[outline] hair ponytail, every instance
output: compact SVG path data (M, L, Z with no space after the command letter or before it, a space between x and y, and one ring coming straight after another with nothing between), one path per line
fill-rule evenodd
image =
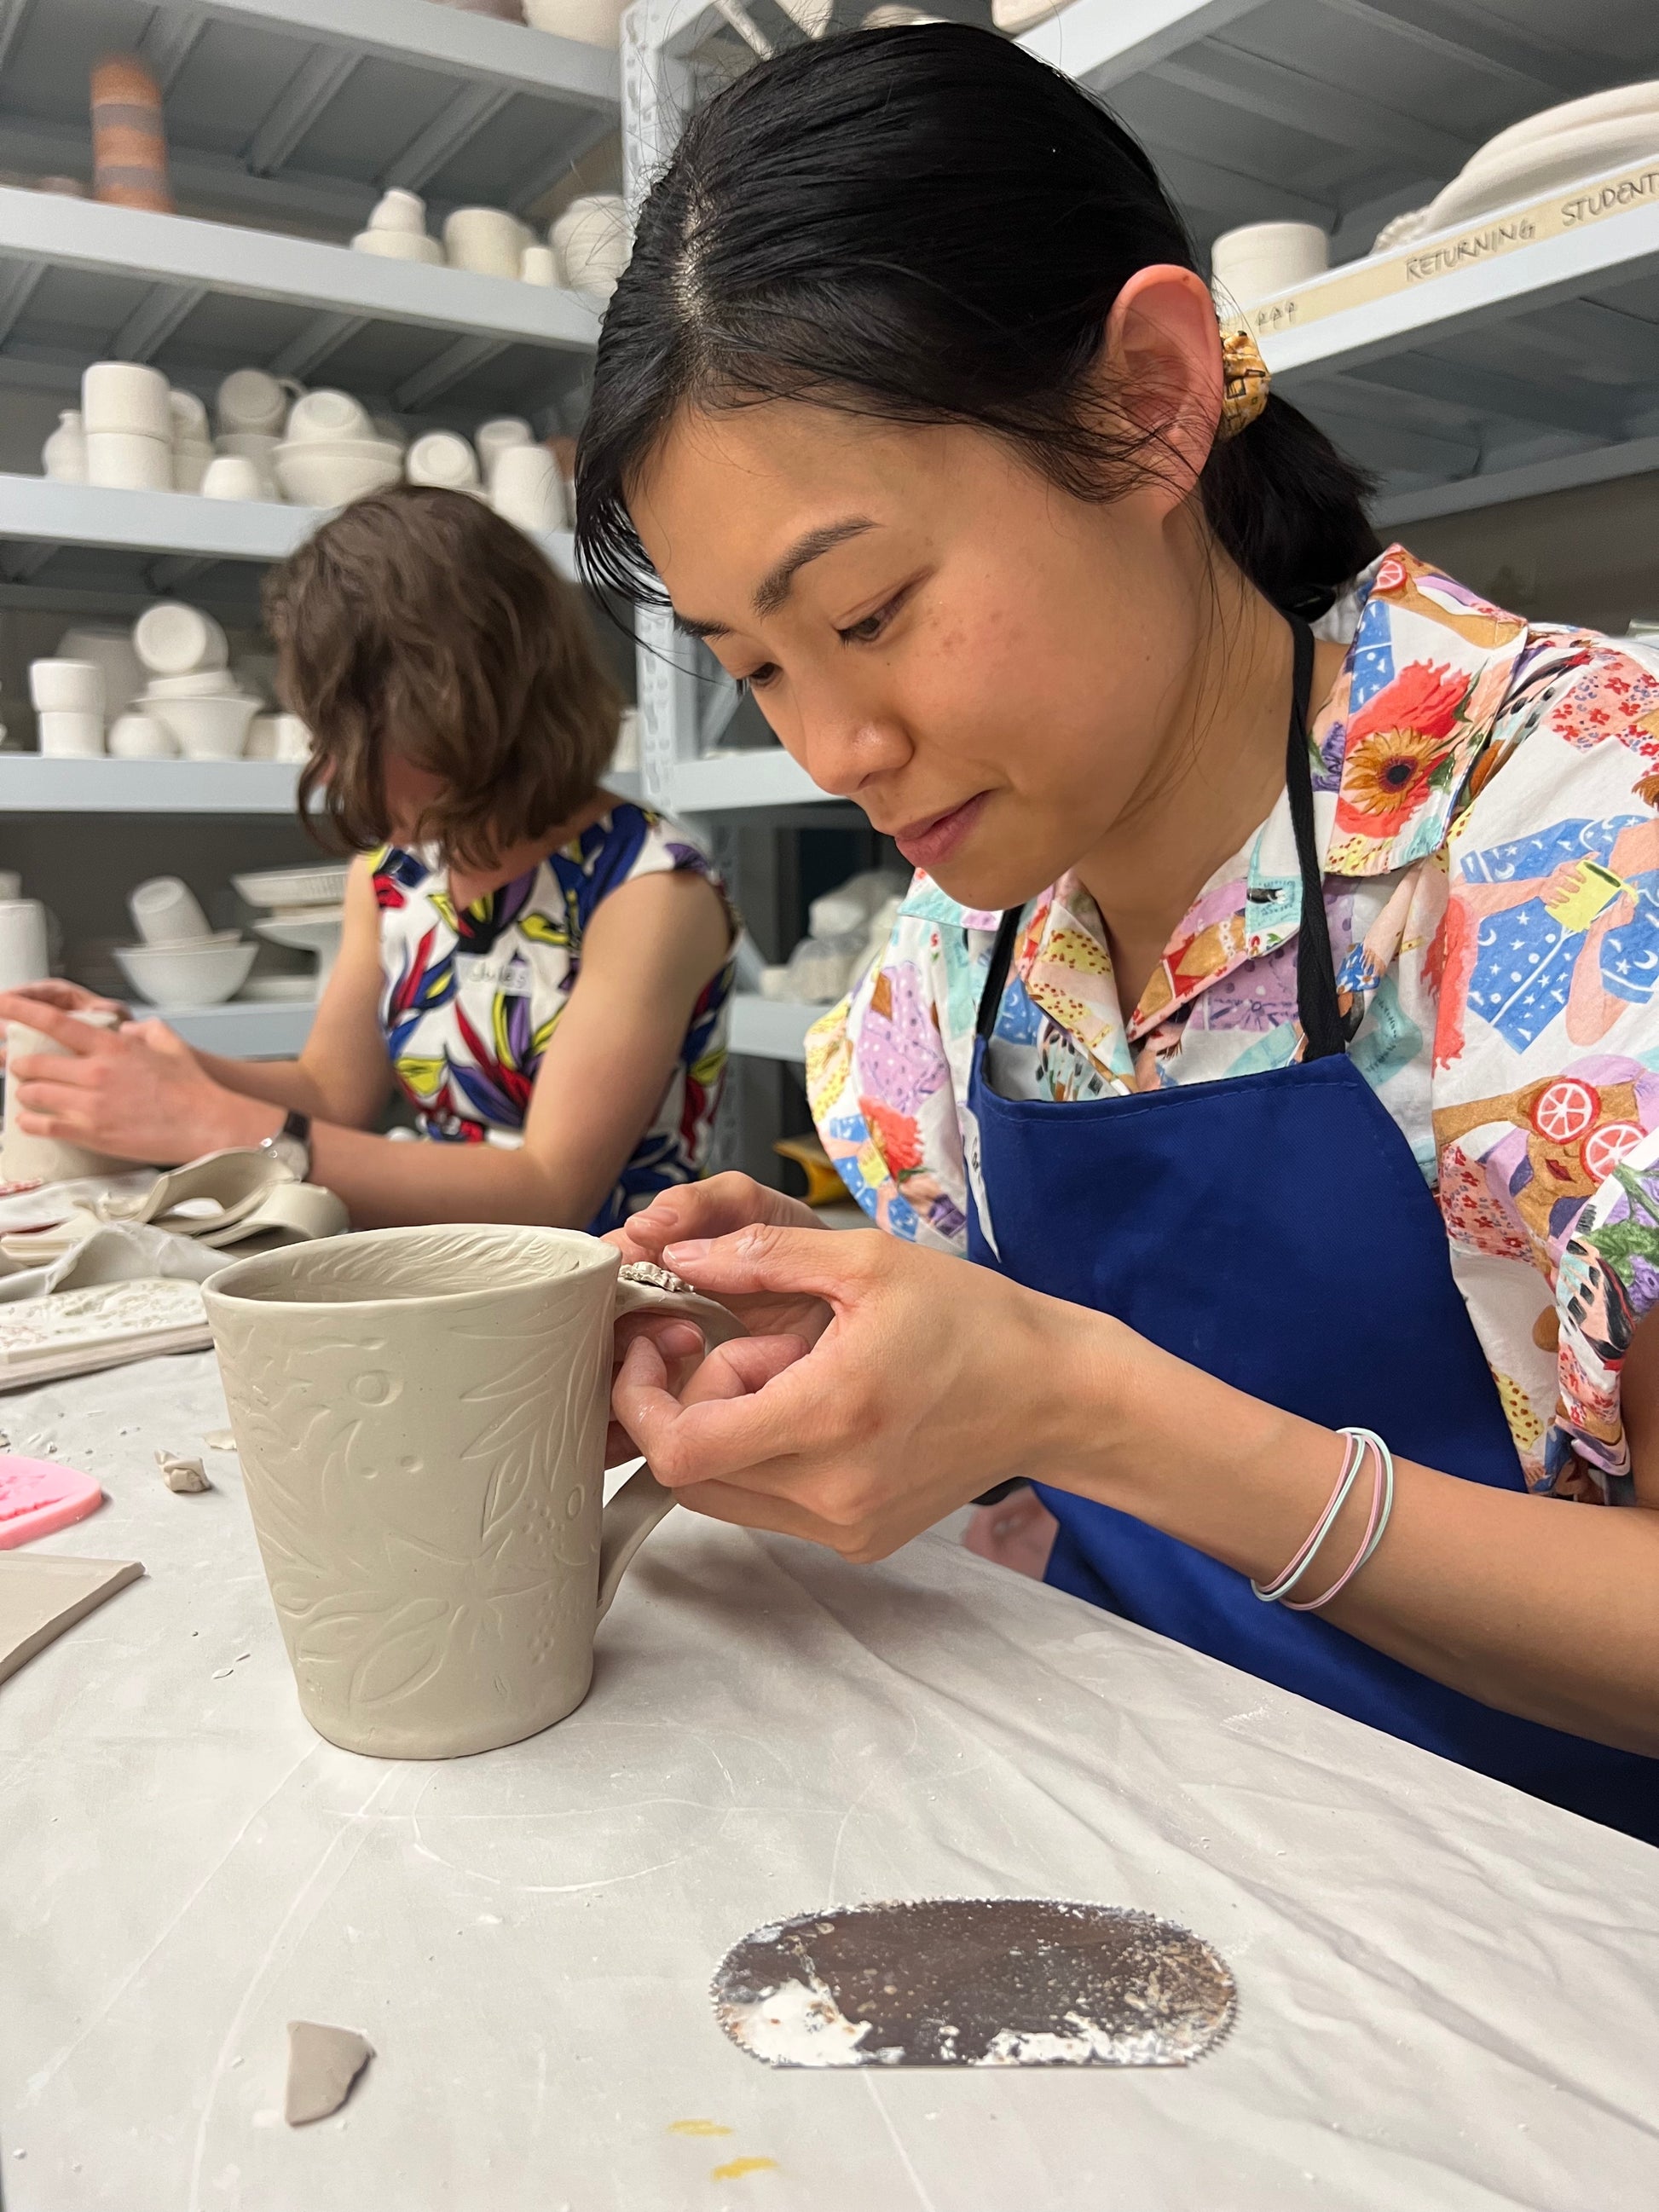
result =
M1012 442L1054 483L1079 498L1111 500L1146 472L1147 441L1103 420L1091 376L1113 302L1132 273L1156 263L1196 266L1191 243L1146 155L1097 100L1012 44L986 32L942 23L864 33L797 48L753 69L695 116L641 212L632 258L607 311L577 467L579 552L593 580L639 599L659 595L629 513L629 489L678 410L793 397L893 421L969 422ZM1213 449L1200 483L1203 510L1219 544L1275 605L1316 612L1380 550L1364 510L1366 480L1297 409L1272 398L1255 424Z

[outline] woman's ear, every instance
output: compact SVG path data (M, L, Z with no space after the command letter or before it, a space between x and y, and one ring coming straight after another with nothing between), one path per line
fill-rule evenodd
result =
M1195 271L1178 265L1156 264L1139 270L1123 286L1110 312L1097 368L1103 400L1131 429L1148 441L1146 458L1153 480L1146 489L1165 497L1171 508L1188 497L1211 453L1223 404L1223 371L1218 319L1208 287Z

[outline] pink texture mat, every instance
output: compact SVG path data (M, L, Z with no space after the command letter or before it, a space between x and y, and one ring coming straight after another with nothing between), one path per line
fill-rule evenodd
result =
M0 1455L0 1549L15 1547L65 1527L91 1514L104 1499L100 1486L88 1475L52 1462Z

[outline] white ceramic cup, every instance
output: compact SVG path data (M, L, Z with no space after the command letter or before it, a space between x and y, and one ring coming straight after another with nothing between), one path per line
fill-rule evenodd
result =
M544 445L513 446L498 453L490 482L490 503L495 514L525 531L548 531L562 527L565 520L562 486L555 457Z
M354 250L377 257L434 266L443 266L446 258L442 245L427 235L398 230L371 228L355 235L351 242Z
M427 212L423 198L407 188L392 187L385 192L369 216L368 227L372 230L425 235Z
M523 250L519 274L521 281L544 287L556 287L559 283L559 275L556 258L552 247L538 243L532 243Z
M181 443L210 443L210 440L208 410L204 404L194 392L174 387L170 391L169 400L175 441Z
M174 876L162 876L138 884L129 895L129 909L135 929L144 943L158 947L205 941L212 934L207 918L193 892L183 880Z
M477 488L480 481L477 457L467 440L453 432L439 431L425 434L410 447L405 461L406 477L410 483L465 490Z
M1229 301L1242 306L1322 274L1328 266L1329 241L1326 233L1316 225L1297 222L1273 222L1243 226L1218 237L1212 246L1212 285Z
M0 1139L0 1174L7 1182L46 1183L131 1170L133 1162L113 1158L58 1139L32 1135L14 1126L14 1084L7 1081L4 1128ZM69 1048L25 1024L13 1022L6 1024L7 1066L30 1057L69 1056ZM116 1015L95 1010L76 1010L70 1018L97 1030L116 1027Z
M210 499L230 501L254 501L267 496L264 480L252 459L236 455L219 455L213 459L205 470L200 486L202 495Z
M498 417L480 424L475 433L473 441L486 482L491 477L495 462L501 453L509 447L528 446L535 442L529 422L519 417Z
M246 368L233 372L221 383L216 397L217 418L221 432L273 434L280 432L292 398L299 397L303 388L292 380L279 379L261 369Z
M12 989L46 978L50 973L48 931L45 907L38 901L14 896L0 903L0 989Z
M153 674L165 678L227 667L229 647L222 628L211 615L182 602L164 601L147 610L133 626L133 644L142 663Z
M155 716L139 711L130 711L120 715L110 725L106 743L110 756L120 758L176 758L179 750L169 732Z
M252 461L260 478L260 498L276 501L281 495L276 481L274 456L282 441L278 434L268 433L221 433L215 441L215 451L221 455L243 457Z
M632 252L632 237L623 200L618 194L587 195L573 201L551 227L550 237L566 286L605 296L613 289Z
M106 362L93 364L83 373L82 411L88 433L127 433L161 439L170 444L173 434L172 398L167 378L158 370L137 362Z
M337 390L319 390L308 392L295 402L287 419L287 436L289 441L304 441L369 438L374 429L367 410L350 394Z
M211 443L194 441L181 441L174 444L173 461L173 482L175 491L198 495L202 491L205 477L215 456Z
M171 437L137 433L88 430L85 438L87 480L90 484L108 489L168 490L173 489L173 452Z
M40 753L55 757L98 757L104 753L104 726L101 712L73 709L40 710L37 718Z
M365 1231L267 1254L229 1266L204 1287L247 1498L304 1714L319 1733L343 1748L391 1759L465 1756L521 1740L562 1719L580 1703L592 1676L593 1634L638 1544L673 1500L642 1468L607 1505L601 1503L615 1316L647 1308L696 1320L711 1345L744 1332L726 1310L683 1290L620 1279L617 1250L579 1231L506 1225Z
M309 729L298 716L284 713L258 715L251 725L244 757L252 759L266 759L298 763L308 757L311 747Z
M477 272L518 279L524 247L531 241L529 232L517 219L504 210L483 207L457 209L445 222L442 240L449 264Z
M232 759L242 757L251 724L258 709L258 701L229 690L212 696L154 698L149 702L185 757L196 759Z
M30 664L29 680L31 701L39 710L76 710L103 714L106 703L106 684L103 666L91 660L42 658Z
M79 409L60 411L58 428L46 438L42 449L42 465L45 477L52 481L83 483L87 482L87 458L84 422Z

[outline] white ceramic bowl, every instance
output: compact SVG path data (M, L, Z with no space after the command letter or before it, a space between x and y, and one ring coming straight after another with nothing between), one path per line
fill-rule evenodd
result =
M617 194L586 195L572 202L551 227L550 241L557 257L566 286L608 296L632 255L632 237L623 198Z
M173 450L171 437L127 432L88 432L85 437L87 483L104 489L171 490L173 487Z
M243 458L251 460L258 474L260 483L259 497L274 501L281 498L274 471L274 454L282 440L274 433L220 433L215 442L216 452L221 456Z
M252 724L245 750L245 757L301 763L308 757L311 747L311 733L300 717L284 713L258 714Z
M177 876L161 876L141 883L130 892L128 904L134 927L146 945L155 946L204 942L211 934L206 915L189 886Z
M102 714L106 702L106 686L103 668L93 659L40 659L30 664L29 685L32 703L40 710L79 710Z
M114 957L131 986L147 1001L167 1009L219 1004L234 995L247 976L258 951L257 945L239 937L234 942L180 946L139 945L113 948Z
M295 402L287 419L286 441L289 444L360 440L371 436L371 424L368 412L352 395L338 390L322 389L308 392Z
M1659 112L1650 110L1611 117L1498 147L1484 147L1429 205L1426 234L1478 218L1505 205L1564 190L1582 179L1659 155Z
M384 258L439 266L445 264L446 257L442 245L428 235L395 229L370 228L354 236L350 244L355 251Z
M284 498L298 505L333 508L399 481L403 474L403 454L396 445L387 441L361 439L289 442L279 447L273 459L276 480Z
M250 906L267 908L339 907L345 897L349 864L323 864L311 867L261 871L232 877L233 888Z
M163 601L146 610L133 626L133 646L142 664L155 675L169 677L226 666L228 654L228 641L222 627L212 616L183 602Z
M523 0L526 21L531 27L561 36L615 49L619 39L621 16L628 0Z
M153 678L138 697L138 704L158 700L228 696L243 689L224 669L206 669L178 676Z
M442 430L425 434L409 447L404 471L410 483L464 490L476 488L480 481L477 458L469 441L457 434Z
M426 226L426 205L422 197L406 188L394 187L387 189L369 215L368 226L371 230L424 235Z
M164 724L186 757L198 759L227 759L241 757L252 720L258 709L258 702L244 695L153 699L149 702L157 718Z
M157 717L142 712L126 712L118 716L109 727L106 749L111 756L121 758L170 758L178 757L178 746L165 726Z
M524 248L533 240L526 227L507 211L483 206L457 209L444 223L443 240L446 257L451 265L482 273L518 279Z
M216 401L217 421L222 434L275 434L280 431L293 396L298 396L301 387L291 380L283 380L258 368L246 368L233 372L220 384Z
M220 455L214 458L204 472L200 487L202 495L210 499L230 501L256 501L264 496L264 479L254 461L238 455Z
M170 445L173 435L172 398L167 378L158 370L143 364L126 362L103 362L92 364L83 374L82 412L88 432L137 434L162 440Z
M101 713L76 709L40 710L37 718L39 744L41 755L59 757L93 757L104 754L104 726Z
M555 456L543 445L507 447L498 454L490 480L490 504L495 513L523 531L536 532L561 528L565 520L562 485Z

